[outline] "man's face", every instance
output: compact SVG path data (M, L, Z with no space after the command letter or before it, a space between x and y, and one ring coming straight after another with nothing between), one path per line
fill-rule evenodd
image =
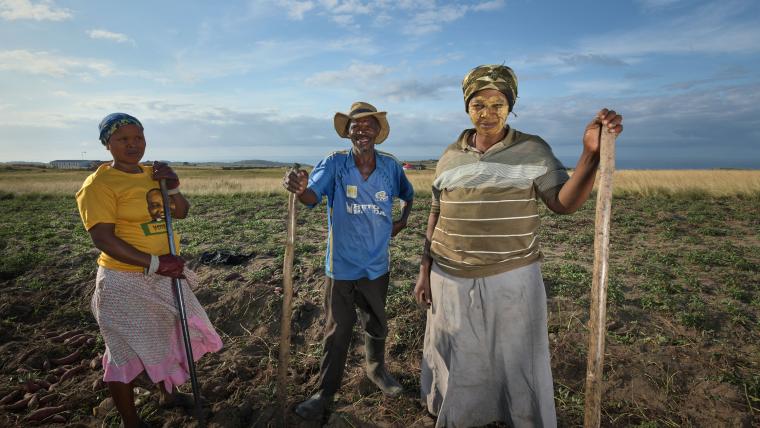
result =
M155 220L160 220L164 218L162 199L160 192L154 191L150 191L147 198L148 206L148 210L152 219Z
M486 136L500 135L506 123L509 110L509 105L506 96L498 90L492 89L487 89L476 92L470 100L468 104L468 113L474 126L478 134Z
M160 221L165 219L163 207L163 203L162 196L158 189L149 191L147 196L148 210L151 217L154 221ZM174 212L175 207L173 201L170 197L170 209Z
M355 152L360 153L365 153L374 150L374 142L380 131L380 127L376 118L372 116L351 120L348 134L352 142Z

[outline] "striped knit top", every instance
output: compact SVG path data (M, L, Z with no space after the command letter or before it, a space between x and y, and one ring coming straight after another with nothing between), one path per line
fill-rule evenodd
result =
M468 144L475 130L465 130L458 139L445 150L438 163L432 189L431 212L440 214L431 242L431 253L433 258L444 271L455 276L471 278L489 276L521 267L542 259L537 236L539 221L537 198L544 200L554 198L569 177L563 165L553 154L549 145L538 136L525 134L510 128L505 138L482 153Z

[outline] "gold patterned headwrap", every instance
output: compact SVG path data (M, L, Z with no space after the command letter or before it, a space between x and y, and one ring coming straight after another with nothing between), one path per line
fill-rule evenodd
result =
M462 88L464 95L465 109L468 113L468 104L470 99L476 92L486 89L495 89L503 93L507 98L509 105L509 111L512 111L517 98L517 79L516 75L512 69L504 65L481 65L476 67L466 74L462 82Z

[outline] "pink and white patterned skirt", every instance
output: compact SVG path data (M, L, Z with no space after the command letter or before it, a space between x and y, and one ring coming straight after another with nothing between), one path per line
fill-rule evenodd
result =
M101 266L97 273L95 290L91 302L91 309L97 321L106 346L103 358L104 381L129 383L144 370L153 383L163 382L167 391L189 380L189 372L177 307L173 291L172 279L164 276L112 270ZM196 282L196 274L185 268L186 279L181 281L194 359L196 361L209 352L216 352L222 348L221 340L191 289Z

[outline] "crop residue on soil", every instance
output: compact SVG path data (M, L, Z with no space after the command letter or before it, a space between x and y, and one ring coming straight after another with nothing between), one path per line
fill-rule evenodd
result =
M613 204L608 330L602 414L602 426L760 426L760 221L756 215L757 197L699 199L631 196L616 197ZM0 211L6 213L1 234L3 263L0 272L0 398L7 397L0 412L0 426L27 426L50 417L44 424L91 427L117 426L119 421L102 381L99 363L104 347L89 309L97 258L70 197L28 195L0 197ZM274 290L281 285L286 200L281 196L195 196L189 219L177 222L184 254L201 279L195 292L224 341L222 352L202 358L197 367L209 427L242 427L276 425L279 405L275 398L281 296ZM419 370L425 317L411 299L429 203L420 196L406 230L392 242L392 281L387 308L390 320L387 365L407 390L400 398L384 398L363 374L363 345L357 328L340 394L333 409L321 423L332 427L365 426L432 426L434 421L419 404ZM582 425L590 275L593 239L593 204L589 204L573 216L542 215L541 239L546 257L543 267L548 296L550 342L559 426ZM317 387L321 353L323 261L326 224L324 209L299 210L296 251L294 307L288 408L311 395ZM136 384L140 415L155 426L195 426L185 410L159 408L155 388L143 379ZM287 426L320 426L287 413Z

